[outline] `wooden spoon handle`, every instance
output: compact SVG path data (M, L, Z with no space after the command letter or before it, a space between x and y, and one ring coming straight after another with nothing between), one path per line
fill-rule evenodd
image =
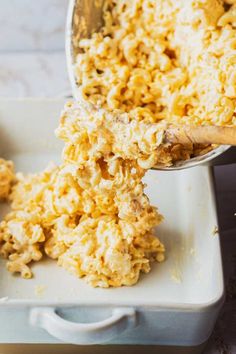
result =
M165 136L164 141L168 143L172 143L174 144L178 143L183 145L196 144L206 144L229 145L236 145L236 127L209 126L184 126L182 127L172 127L168 128L165 132Z

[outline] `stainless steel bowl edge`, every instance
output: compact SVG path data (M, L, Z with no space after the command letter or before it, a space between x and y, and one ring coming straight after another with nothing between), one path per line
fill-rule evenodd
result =
M74 66L76 55L80 50L75 46L75 38L85 38L89 37L91 33L99 29L102 24L102 7L103 1L101 1L101 8L97 7L94 0L70 0L69 2L66 25L66 38L65 43L66 51L67 67L72 90L73 97L77 100L79 99L77 94L78 88L76 81ZM154 169L168 171L179 170L189 168L200 165L213 165L221 163L223 164L222 158L228 150L231 151L230 146L221 146L203 155L200 155L191 159L177 162L173 165L168 167L160 166L155 167ZM81 29L77 28L75 22L75 17L77 13L79 19L87 25ZM234 161L236 163L236 155ZM230 161L232 161L231 157Z

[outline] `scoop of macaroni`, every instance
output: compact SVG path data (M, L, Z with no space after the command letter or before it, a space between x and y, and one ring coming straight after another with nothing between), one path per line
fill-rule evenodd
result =
M65 141L61 166L50 165L46 170L39 174L24 176L20 172L16 175L18 182L13 188L10 198L12 202L12 210L0 224L0 254L8 259L7 267L10 272L18 272L25 278L30 278L32 274L29 263L41 260L43 254L58 260L58 264L79 277L84 277L91 285L102 287L132 285L138 281L140 272L149 272L151 261L164 261L164 247L153 232L153 228L161 222L162 218L155 207L151 206L144 192L145 185L141 181L146 170L155 164L158 156L162 154L161 147L163 124L154 124L149 120L135 121L128 115L118 111L112 115L105 111L92 109L89 104L68 103L62 115L60 125L56 132L57 136Z
M3 159L0 159L0 200L3 199L7 199L10 192L11 186L14 179L14 169L12 161L7 161Z
M75 66L75 74L78 85L78 97L111 110L118 108L126 112L131 112L138 109L145 112L145 116L150 115L155 122L164 121L172 124L209 125L236 125L235 111L236 107L236 53L235 49L236 37L236 4L234 0L129 0L106 0L103 13L104 25L98 33L94 33L90 39L82 39L78 44L82 52L77 56ZM191 157L209 151L210 147L193 146L187 150L180 146L176 145L166 151L166 164Z

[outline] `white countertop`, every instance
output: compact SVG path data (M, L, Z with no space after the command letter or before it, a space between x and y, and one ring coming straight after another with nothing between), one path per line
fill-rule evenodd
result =
M66 13L68 2L67 0L42 0L38 1L26 0L0 0L0 21L1 25L0 38L0 97L15 97L38 96L42 97L53 96L62 96L70 94L70 88L66 68L66 63L64 49L64 33Z
M0 21L1 25L0 38L0 97L25 97L29 96L40 97L70 96L71 92L67 75L64 48L64 33L66 10L69 0L42 0L38 1L28 0L0 0ZM236 212L236 164L229 166L216 168L217 192L218 200L225 273L226 293L226 303L213 335L204 354L227 353L236 353L236 323L235 319L236 307L236 216L233 216Z

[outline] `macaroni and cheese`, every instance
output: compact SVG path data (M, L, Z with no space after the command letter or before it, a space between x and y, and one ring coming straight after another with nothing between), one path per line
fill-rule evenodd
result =
M85 277L90 284L102 287L128 285L136 283L141 272L149 272L151 261L164 261L164 246L153 233L153 228L161 222L162 217L155 208L151 206L144 190L145 185L141 181L146 169L155 164L157 151L162 141L161 131L159 125L144 123L140 125L130 120L129 115L117 112L116 119L105 110L95 110L88 104L68 103L62 115L60 125L56 132L58 137L65 141L61 166L50 165L43 173L27 176L17 173L18 183L14 186L11 194L12 210L0 225L0 253L8 259L7 267L10 272L19 272L25 278L31 278L30 262L41 260L44 251L49 257L58 260L58 264L79 277Z
M7 199L11 189L11 186L14 180L14 169L12 161L8 161L0 158L0 200L5 199Z
M25 278L32 278L31 263L39 261L45 254L70 272L79 277L84 277L91 285L102 287L132 285L138 281L141 272L148 272L152 261L164 261L164 246L153 233L153 228L161 222L162 218L157 209L151 205L144 191L143 177L146 171L158 163L170 165L176 160L188 158L211 148L193 145L185 147L163 143L163 132L169 124L235 125L236 89L236 1L208 0L106 0L104 7L104 25L99 33L94 33L90 39L82 39L79 44L83 52L78 55L75 67L81 103L67 103L56 133L65 143L60 166L51 165L42 173L25 176L18 173L9 198L12 210L0 224L0 254L7 259L7 267L10 272L19 273ZM0 160L0 198L7 198L14 178L12 163Z
M236 103L236 2L219 0L106 0L104 6L104 25L98 33L93 33L90 39L82 39L78 44L82 52L76 56L75 73L78 85L78 97L111 110L118 108L127 112L137 111L144 116L149 115L154 122L163 121L173 124L210 125L236 125L236 117L235 113ZM179 144L166 148L166 157L165 164L169 165L177 160L183 160L209 151L212 147L194 145L184 149Z

